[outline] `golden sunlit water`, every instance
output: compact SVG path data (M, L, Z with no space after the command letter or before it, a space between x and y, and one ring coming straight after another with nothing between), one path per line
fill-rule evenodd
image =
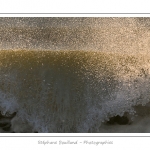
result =
M149 36L150 32L149 27L149 18L0 18L0 71L0 122L1 132L39 132L46 133L50 132L57 133L68 133L73 132L77 133L100 132L106 132L110 133L119 132L150 132L149 123L150 110L149 106L150 98L150 73Z

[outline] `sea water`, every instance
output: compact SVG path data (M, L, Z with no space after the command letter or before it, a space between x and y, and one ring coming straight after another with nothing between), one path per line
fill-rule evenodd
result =
M107 132L111 133L118 132L150 132L150 123L149 119L150 115L150 71L149 41L148 19L126 18L35 18L1 18L1 33L0 68L0 106L2 127L10 118L10 129L6 132L20 132L65 133L74 132L79 133L98 132Z

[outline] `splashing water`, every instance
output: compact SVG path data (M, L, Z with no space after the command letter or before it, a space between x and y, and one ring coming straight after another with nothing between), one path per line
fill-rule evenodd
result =
M150 85L150 73L149 68L150 64L149 46L149 23L147 18L68 18L0 18L2 20L1 25L0 62L0 109L2 118L11 118L11 131L18 132L85 132L149 132L149 107L150 97L149 93ZM144 123L148 123L145 131L142 127ZM12 114L16 112L14 117L8 117L8 114Z

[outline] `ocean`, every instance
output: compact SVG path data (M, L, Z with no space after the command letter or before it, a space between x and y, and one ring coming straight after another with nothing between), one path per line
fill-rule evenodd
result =
M0 132L11 133L146 133L150 132L150 123L149 119L150 115L150 64L149 43L150 25L149 18L0 18L0 111Z

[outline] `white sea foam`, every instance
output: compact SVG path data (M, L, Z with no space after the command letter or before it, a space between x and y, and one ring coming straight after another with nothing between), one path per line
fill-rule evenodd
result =
M11 114L17 111L17 116L12 119L12 125L11 129L15 132L35 132L33 131L44 132L101 132L103 122L107 122L112 117L117 115L122 116L127 112L130 120L133 120L138 113L133 106L141 105L145 105L150 102L149 95L149 74L148 69L145 64L149 61L141 61L144 63L140 63L142 58L136 56L132 57L128 56L121 56L117 54L102 53L96 52L77 52L73 51L57 52L45 52L17 51L6 51L1 52L1 56L8 55L1 63L3 64L1 67L1 80L0 103L2 114ZM129 69L123 68L125 59L129 61L126 67ZM122 59L118 65L118 58L121 57ZM38 53L43 53L40 58ZM8 56L12 58L9 61L7 58ZM89 59L85 59L90 57L88 56L93 56ZM24 59L28 56L28 60ZM136 64L133 60L137 60ZM38 60L40 64L36 64ZM17 66L23 66L20 68Z

